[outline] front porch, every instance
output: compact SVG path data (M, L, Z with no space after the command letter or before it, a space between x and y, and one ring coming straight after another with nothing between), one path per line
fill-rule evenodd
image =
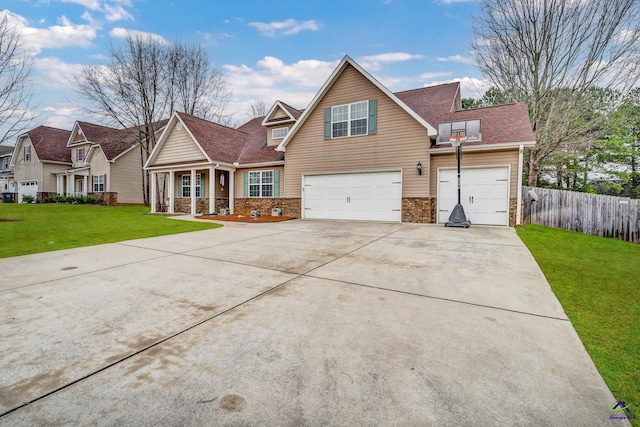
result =
M233 214L234 202L235 170L228 168L222 168L217 165L210 167L195 166L188 168L159 169L150 171L150 195L151 213L185 213L194 214L218 212L222 209L229 209Z

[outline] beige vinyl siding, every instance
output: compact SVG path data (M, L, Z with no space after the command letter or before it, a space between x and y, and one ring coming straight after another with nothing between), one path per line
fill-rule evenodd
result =
M244 195L244 172L247 171L249 172L265 170L280 170L280 187L279 185L280 197L284 197L284 182L283 178L284 174L284 167L280 166L273 166L271 167L252 168L244 169L238 169L235 173L235 181L234 194L235 198L240 198L249 197Z
M79 143L86 142L86 139L84 135L82 134L76 133L76 134L73 139L73 142L71 143L75 144Z
M107 159L100 147L96 147L93 152L90 163L90 175L88 179L88 192L93 192L93 181L92 176L97 175L106 174L105 189L106 192L112 191L109 182L112 178L111 175L110 164Z
M205 159L205 156L194 141L185 128L178 130L174 126L163 145L154 162L154 164L165 164L177 162L192 161L196 161Z
M427 130L373 84L352 67L348 66L325 95L301 128L286 147L286 163L284 177L284 197L297 198L301 197L302 174L308 174L375 171L380 170L402 170L403 182L403 197L428 197L428 153L429 141ZM347 104L377 99L377 134L324 140L324 109L334 106ZM423 166L423 175L418 175L415 165L420 161Z
M57 192L57 179L56 175L51 172L66 168L65 165L58 164L42 163L42 170L43 174L41 183L40 181L38 191L41 192Z
M272 130L282 128L286 128L290 131L294 123L295 122L287 122L289 123L285 123L277 125L272 125L267 127L267 145L270 146L276 146L280 144L284 138L280 138L274 139L272 137Z
M14 178L15 182L30 181L38 181L39 187L38 191L44 191L39 189L43 186L43 176L42 165L39 161L38 156L29 137L24 137L17 143L16 152L16 157L14 171ZM24 161L24 145L31 145L31 159L28 163Z
M516 197L517 193L518 173L518 148L502 151L474 152L464 152L464 145L461 164L461 168L473 166L479 167L502 166L511 165L510 176L510 197ZM437 168L443 168L458 167L454 153L446 154L432 155L431 160L430 189L430 193L432 197L436 197L437 193L438 180ZM464 173L463 169L460 173Z
M107 171L107 190L111 192L117 192L118 203L124 203L131 204L133 203L140 204L144 202L142 190L142 169L140 155L140 150L135 148L118 158L115 162L110 164L110 173Z

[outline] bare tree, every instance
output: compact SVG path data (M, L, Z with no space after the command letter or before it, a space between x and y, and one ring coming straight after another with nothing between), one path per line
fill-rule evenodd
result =
M10 23L7 11L0 13L0 143L12 140L29 126L33 117L30 109L33 97L33 89L29 82L32 64L32 59L22 49L20 31Z
M224 124L230 121L225 114L225 110L228 104L230 96L226 89L226 81L216 68L211 65L206 50L202 46L184 44L180 42L176 42L168 48L167 79L169 83L167 87L171 110L176 110L208 120Z
M246 119L249 120L254 119L252 118L262 117L266 115L268 111L266 104L261 100L257 101L252 101L246 114Z
M474 39L471 45L473 54L482 73L495 87L514 101L526 101L537 143L528 154L528 185L536 186L542 162L555 151L591 129L595 124L585 122L583 110L593 102L589 95L591 89L597 86L618 89L624 94L637 83L640 72L640 3L636 0L482 0L480 15L474 21Z
M178 42L171 44L139 34L127 36L123 47L117 48L112 45L110 52L111 60L108 65L86 65L77 77L77 92L89 100L93 107L85 109L92 113L101 115L129 130L139 143L143 165L156 144L157 123L169 117L176 110L211 120L224 122L226 118L224 113L229 97L225 87L225 79L210 64L206 52L200 47L188 46ZM148 205L149 197L148 173L144 173L142 179L144 201Z

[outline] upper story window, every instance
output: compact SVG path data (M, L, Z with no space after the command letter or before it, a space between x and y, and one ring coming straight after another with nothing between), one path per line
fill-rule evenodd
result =
M281 128L277 128L272 130L272 139L281 139L285 138L288 132L289 128L287 127L283 127Z
M82 147L77 149L77 161L80 162L84 160L84 147Z
M368 132L369 101L365 101L356 103L331 107L331 126L332 132L330 137L334 138L361 135L367 134Z
M460 121L441 123L438 126L438 134L436 142L438 144L447 144L450 142L450 138L459 136L462 137L466 137L466 142L476 142L482 140L481 127L481 119L475 119L473 120Z
M0 158L0 170L9 170L9 157L2 157L4 158Z
M24 161L26 162L30 162L31 160L31 147L30 145L26 145L23 147Z
M248 187L249 193L249 197L274 197L274 170L266 170L264 171L255 171L249 172L249 183Z

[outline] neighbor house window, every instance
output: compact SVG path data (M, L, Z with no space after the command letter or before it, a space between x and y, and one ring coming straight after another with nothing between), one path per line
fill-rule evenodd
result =
M274 170L269 170L267 171L261 171L249 172L249 197L273 197L274 191Z
M180 197L187 198L191 197L191 174L186 174L181 176L180 191ZM202 184L202 174L196 174L195 191L195 198L201 198L203 193Z
M105 190L105 176L106 175L103 174L99 175L94 175L93 178L93 192L104 192Z
M369 101L365 101L356 103L331 107L331 114L332 138L344 137L349 136L363 135L368 133L368 111Z
M77 161L79 162L84 160L84 148L78 148L77 151Z
M285 138L288 132L289 128L288 127L284 127L282 128L277 128L272 130L272 139L281 139Z
M24 148L24 160L25 162L29 162L31 159L31 146L29 145L25 145Z

